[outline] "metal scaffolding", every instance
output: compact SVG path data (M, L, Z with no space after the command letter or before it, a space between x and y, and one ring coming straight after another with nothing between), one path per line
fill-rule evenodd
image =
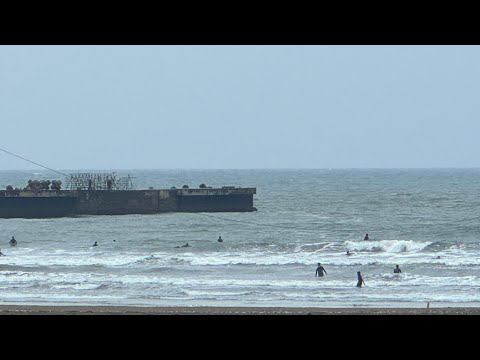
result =
M71 174L66 180L66 189L69 190L133 190L134 188L131 175L117 178L117 174L113 173L79 173Z

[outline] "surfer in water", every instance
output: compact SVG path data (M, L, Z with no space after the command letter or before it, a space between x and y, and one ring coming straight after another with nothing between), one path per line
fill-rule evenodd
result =
M91 246L98 246L97 241L95 241L95 243Z
M17 244L17 242L15 238L14 237L13 235L12 238L9 242L11 246L16 246Z
M348 250L347 249L346 255L349 256L353 254L354 253L352 253Z
M176 246L175 248L182 248L191 247L188 243L188 242L184 245L180 246Z
M318 263L318 266L316 270L316 277L323 277L323 273L324 271L326 275L327 274L326 270L321 265L321 263Z
M0 256L7 256L1 252L1 248L0 250Z
M364 240L369 240L369 238L368 233L367 233L364 238Z
M401 268L400 270L399 265L396 265L396 268L394 268L394 273L402 273Z
M360 272L357 272L358 281L356 286L358 287L362 287L362 284L365 285L365 283L362 277Z
M220 235L217 241L219 242L223 242L223 240Z

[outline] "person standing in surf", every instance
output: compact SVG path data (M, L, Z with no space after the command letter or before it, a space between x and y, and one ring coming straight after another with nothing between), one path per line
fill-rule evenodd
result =
M360 288L361 286L362 288L362 284L365 285L365 283L361 275L360 271L357 272L358 281L356 286Z
M327 274L326 270L321 265L321 263L318 263L318 266L316 270L316 277L323 277L323 273L324 271L326 275Z
M364 238L364 240L369 240L369 238L368 233L367 233Z

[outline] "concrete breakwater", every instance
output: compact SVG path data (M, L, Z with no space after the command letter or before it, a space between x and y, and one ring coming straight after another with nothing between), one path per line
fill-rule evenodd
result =
M256 188L245 188L223 187L224 188L173 189L125 190L50 190L37 192L21 191L12 196L5 192L0 192L0 218L29 218L52 217L80 215L112 215L135 214L149 214L167 212L247 212L257 210L253 205L253 196L256 192Z

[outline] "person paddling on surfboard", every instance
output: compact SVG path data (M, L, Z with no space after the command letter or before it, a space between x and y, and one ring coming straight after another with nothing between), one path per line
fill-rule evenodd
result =
M177 246L174 248L180 248L191 247L188 243L187 241L187 243L181 246Z

